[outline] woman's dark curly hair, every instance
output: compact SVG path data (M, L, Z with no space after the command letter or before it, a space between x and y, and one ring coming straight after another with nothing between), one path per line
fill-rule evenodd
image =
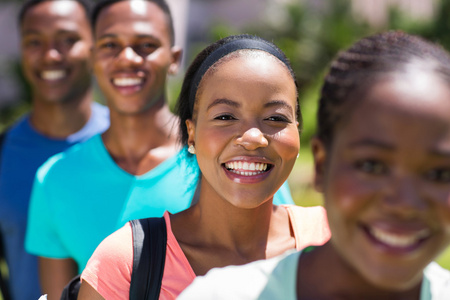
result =
M446 82L450 83L450 56L443 48L422 38L399 31L390 31L363 38L357 42L347 50L338 54L331 64L328 74L325 78L320 97L317 118L317 131L316 136L329 148L332 144L334 133L343 120L359 102L363 100L370 88L389 74L406 72L406 68L412 63L420 62L424 68L437 74Z
M297 84L294 72L284 53L274 44L257 36L245 34L235 35L224 38L210 45L198 54L189 67L185 75L180 94L176 107L176 111L180 119L179 130L180 128L180 138L182 145L186 145L188 140L188 133L186 125L186 120L191 119L195 116L195 112L192 108L189 101L189 97L191 93L191 89L195 88L193 82L196 73L207 57L217 49L222 46L233 41L238 40L246 39L262 41L270 45L279 51L287 63L285 64L293 79L297 89ZM301 128L301 123L302 119L299 105L297 100L297 118L299 122L299 128ZM210 69L213 68L226 59L229 55L218 60ZM195 97L195 103L198 99L199 91L202 88L200 84ZM244 49L244 51L258 51L260 50Z

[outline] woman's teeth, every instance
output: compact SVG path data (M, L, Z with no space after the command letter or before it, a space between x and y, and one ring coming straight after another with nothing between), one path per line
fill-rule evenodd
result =
M268 166L268 164L264 163L251 163L239 161L233 161L235 162L231 162L225 163L225 167L230 171L237 174L245 176L252 176L260 174L267 170Z
M406 248L411 246L417 243L421 240L429 235L430 231L426 229L419 231L415 233L407 234L395 234L373 227L369 229L369 230L372 235L379 241L389 246L393 247L402 248Z

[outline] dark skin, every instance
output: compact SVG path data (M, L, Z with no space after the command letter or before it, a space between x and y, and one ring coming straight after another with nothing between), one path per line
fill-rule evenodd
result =
M154 3L142 1L143 6L136 13L128 1L121 1L106 8L100 12L95 29L95 39L92 54L94 71L110 111L110 128L102 134L102 139L107 150L118 166L128 173L135 175L145 174L170 157L176 154L179 149L177 142L177 118L171 113L167 103L165 91L167 75L176 73L181 57L181 49L171 46L169 30L165 13ZM54 291L62 291L68 280L77 274L72 259L62 260L46 259L41 262L43 276L56 277L52 270L57 270L61 280L50 282ZM122 79L141 80L124 86L114 81L118 78Z
M356 300L360 299L375 300L379 299L396 300L401 300L416 299L420 292L421 285L419 284L405 293L404 291L394 292L387 290L381 290L361 278L335 251L331 241L323 246L316 248L312 251L301 255L297 272L297 298L304 300L309 299L326 300ZM333 278L333 280L324 280L324 278ZM307 276L309 280L304 280Z
M290 164L298 152L298 131L295 119L296 91L291 78L284 66L263 54L255 58L250 58L244 55L224 63L211 75L203 79L204 86L197 101L197 116L195 120L188 120L189 144L195 145L197 160L202 171L202 183L200 197L198 204L181 213L172 216L173 232L196 274L201 276L214 267L243 264L256 260L275 256L295 247L295 241L287 212L284 208L274 207L271 200L277 188L272 188L272 183L277 182L277 187L283 183L278 179L287 177L291 169ZM264 180L243 185L235 183L245 183L245 178L230 178L225 175L222 165L228 161L256 158L261 156L275 163L271 177ZM272 122L271 116L278 114L287 118L289 122ZM267 109L271 99L282 99L283 104ZM228 99L232 102L216 101L218 99ZM274 76L280 81L273 81Z
M212 267L222 267L230 265L240 265L278 255L289 249L295 248L295 242L287 211L283 208L273 206L271 202L266 203L257 209L249 211L244 211L224 202L214 206L204 203L208 201L203 201L197 205L183 212L171 216L171 222L174 234L196 275L205 275ZM220 211L223 216L217 217Z
M91 93L89 53L92 43L92 36L88 19L82 6L74 1L46 1L32 7L25 13L21 28L21 40L22 66L25 76L31 87L32 93L32 107L30 118L33 127L43 135L55 138L63 138L81 129L90 118L92 97ZM50 78L48 74L55 71L64 74L57 78ZM71 10L58 10L58 5L65 5Z
M64 138L80 130L86 124L91 114L91 105L92 101L91 84L90 48L92 47L92 35L89 22L85 11L81 5L74 1L45 1L32 7L25 13L21 28L22 67L26 78L30 84L32 92L32 109L30 115L30 121L34 129L47 137L56 138ZM39 257L39 271L41 287L44 294L48 294L48 300L59 299L63 288L67 283L77 272L77 265L73 259L52 259Z
M128 1L123 1L109 6L100 12L95 31L95 47L93 52L94 64L94 71L102 90L107 98L107 103L110 108L111 126L102 136L103 141L108 151L118 165L127 172L136 175L141 175L146 173L178 151L176 127L177 119L170 111L166 101L165 88L167 74L173 74L177 71L179 62L181 58L181 49L171 46L170 33L165 14L156 4L144 1L144 12L134 10ZM124 87L116 84L116 80L125 79L140 80L138 84L132 84Z
M314 156L316 172L315 187L324 194L324 201L332 236L328 243L309 252L301 253L297 276L297 299L420 299L423 271L450 243L450 208L448 202L450 191L450 182L446 176L450 163L450 149L447 144L450 140L449 104L450 91L448 84L432 71L417 72L415 63L411 63L409 72L401 72L385 75L386 79L373 84L348 114L346 120L336 125L331 145L325 145L318 137L311 141Z
M196 120L188 120L189 143L195 144L197 160L202 170L202 182L198 203L184 211L170 216L172 230L195 275L203 275L212 268L230 265L239 265L262 259L273 257L297 246L287 209L272 205L273 195L286 179L296 159L299 148L298 124L295 119L295 110L297 101L295 84L285 66L267 54L257 56L245 55L224 63L210 76L203 77L205 86L198 101L198 114ZM270 161L272 172L244 177L223 169L223 162L234 160ZM104 299L97 291L87 283L83 282L78 299ZM231 106L227 101L218 104L217 99L232 99ZM235 119L226 117L228 113L234 114ZM204 164L208 164L207 171L203 168ZM283 116L281 121L274 116ZM250 80L241 80L244 76ZM209 113L215 116L211 119Z

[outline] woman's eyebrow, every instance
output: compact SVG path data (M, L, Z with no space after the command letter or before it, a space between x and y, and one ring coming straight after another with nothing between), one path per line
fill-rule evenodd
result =
M220 104L222 104L230 106L237 108L241 106L240 104L232 100L231 100L224 98L219 98L215 100L207 107L207 110L211 109L211 108Z
M391 150L394 149L394 146L390 144L385 142L372 139L362 139L353 142L348 145L352 148L363 147L374 147L383 149L387 150Z
M266 107L281 106L286 108L292 111L293 107L285 101L283 100L273 100L268 102L263 106Z

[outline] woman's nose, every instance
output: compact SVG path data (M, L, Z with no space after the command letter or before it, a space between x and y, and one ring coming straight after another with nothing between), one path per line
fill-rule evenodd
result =
M248 129L240 136L236 138L236 144L241 146L248 150L255 150L258 148L263 147L267 147L268 145L268 140L264 134L260 129L256 127L253 127Z
M420 212L425 210L428 205L426 198L422 194L418 185L412 178L403 178L391 181L392 186L391 193L384 198L383 205L386 210L402 215L414 215Z

